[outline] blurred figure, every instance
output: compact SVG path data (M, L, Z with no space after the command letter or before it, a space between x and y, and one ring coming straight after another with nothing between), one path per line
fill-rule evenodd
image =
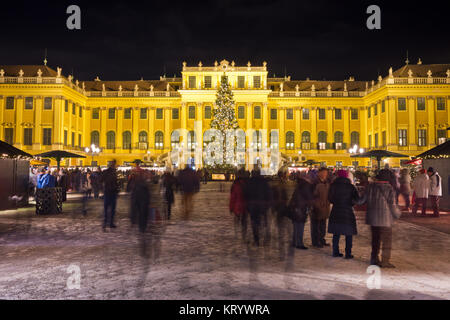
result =
M390 262L392 242L392 224L395 219L399 219L401 214L395 202L395 193L394 188L389 184L390 174L387 168L379 171L374 182L370 183L363 198L367 203L366 224L371 225L372 239L372 248L370 264L388 268L395 267ZM380 263L379 254L381 244L382 246L382 258Z
M56 181L55 177L51 174L51 170L48 168L44 168L41 170L41 174L38 176L37 181L37 187L38 189L49 188L54 188L56 185Z
M203 184L207 184L208 179L209 177L209 173L207 169L206 168L205 166L202 170L202 176Z
M261 222L263 222L263 226L267 231L267 211L269 208L271 201L270 188L268 182L261 175L260 169L258 167L252 171L252 176L248 181L245 190L245 197L248 210L250 214L251 224L253 233L254 245L259 247L260 241L260 236Z
M94 195L94 199L98 199L99 198L99 194L101 187L101 172L102 172L100 167L96 167L98 168L96 170L92 172L91 177L91 183Z
M289 203L289 206L291 214L291 218L293 223L293 245L295 248L304 250L308 249L304 244L303 239L304 229L305 223L311 207L312 206L313 196L312 184L309 182L304 172L299 172L297 183L295 190Z
M410 202L411 184L411 180L410 173L408 168L405 168L400 171L399 185L400 183L399 195L400 195L404 198L405 204L405 210L409 212L410 206Z
M68 178L65 169L61 168L60 169L57 178L57 184L62 190L62 200L64 203L67 199L68 180Z
M330 203L328 199L328 196L330 184L328 180L328 168L323 167L318 170L317 178L314 185L314 190L313 197L314 195L313 209L311 214L311 218L310 222L311 226L311 233L312 245L315 247L321 248L328 245L325 240L326 230L326 224L330 214Z
M87 215L87 202L91 195L92 189L91 181L90 176L91 178L91 173L89 169L88 168L85 174L83 174L81 181L82 181L81 188L81 192L83 193L82 202L82 211L83 215Z
M136 166L131 172L128 178L127 192L131 192L130 214L131 224L140 226L138 231L142 233L146 231L149 212L150 196L150 192L147 179L148 179L147 172L141 168L138 163Z
M177 180L169 170L168 168L163 175L162 178L161 186L163 189L164 198L165 202L166 212L167 219L170 220L171 216L171 211L172 205L174 202L174 188L176 187L177 181Z
M246 181L245 174L245 170L242 168L237 171L236 178L231 187L230 196L229 207L230 213L234 218L234 225L235 237L237 237L239 226L241 229L242 240L246 242L247 236L247 221L248 217L247 212L247 206L245 196Z
M340 235L344 235L346 240L345 257L347 259L352 259L352 245L353 235L357 234L356 220L353 209L353 206L361 201L358 193L354 185L353 186L348 178L348 172L344 170L338 170L337 177L331 185L329 191L329 200L333 205L329 219L328 232L333 234L333 257L341 257L344 255L340 253L339 246Z
M104 214L103 231L105 231L107 224L110 228L114 228L118 227L114 224L114 219L116 207L117 198L119 191L119 185L117 176L116 165L116 161L114 160L110 162L108 169L102 172L101 179L102 183L104 187Z
M275 216L276 225L278 234L278 241L279 257L282 261L285 257L284 239L287 227L288 209L288 204L287 177L287 171L279 170L277 176L278 179L273 183L272 188L272 211Z
M414 206L413 204L412 213L414 215L416 215L419 205L423 206L422 207L422 216L426 216L427 198L428 200L429 188L430 184L429 181L429 177L426 173L425 169L421 169L419 174L416 177L413 183L413 187L415 195Z
M199 180L198 176L195 171L188 166L186 166L179 174L178 178L178 182L181 190L183 194L182 198L184 210L184 220L188 220L192 211L193 203L193 195L199 191Z
M427 171L429 178L430 183L429 188L429 197L433 211L433 215L436 217L439 217L439 199L442 195L442 180L438 172L431 167L429 167Z

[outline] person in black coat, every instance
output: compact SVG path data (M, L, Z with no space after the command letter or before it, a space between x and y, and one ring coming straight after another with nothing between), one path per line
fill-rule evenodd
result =
M171 211L172 205L174 202L174 188L176 187L177 181L177 180L170 171L167 170L163 175L162 178L162 185L164 194L164 198L166 206L167 212L167 219L169 219L170 221L171 215Z
M250 214L252 228L255 246L259 246L260 235L259 231L260 231L261 222L263 222L266 232L266 239L268 230L267 221L267 211L271 204L271 192L269 184L265 178L261 176L260 169L257 168L252 171L252 177L248 181L245 187L244 195L246 200L248 211Z
M329 195L329 200L333 205L329 220L328 232L333 234L333 257L341 257L344 255L339 252L339 240L341 235L345 235L346 241L345 258L349 259L353 258L352 253L352 245L353 235L357 234L356 220L353 209L353 205L358 204L361 200L355 187L347 177L347 171L343 170L338 170L338 176L330 186Z

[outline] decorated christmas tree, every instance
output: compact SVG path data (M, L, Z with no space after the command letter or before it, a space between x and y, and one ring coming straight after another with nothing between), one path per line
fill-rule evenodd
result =
M231 158L233 157L235 145L235 137L226 136L227 130L234 130L239 128L235 113L235 103L230 85L228 82L228 77L224 74L221 79L221 83L216 94L216 99L211 122L211 128L220 131L224 139L223 144L223 156L224 164L230 164Z

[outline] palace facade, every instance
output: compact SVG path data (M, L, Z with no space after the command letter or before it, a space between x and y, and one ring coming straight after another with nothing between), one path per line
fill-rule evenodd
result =
M236 116L240 129L254 133L246 135L246 148L273 148L275 144L282 159L289 164L310 160L329 166L368 166L369 158L350 158L349 149L356 145L359 150L384 149L414 156L449 139L446 128L450 126L450 64L407 64L397 70L390 69L387 75L374 81L359 81L352 78L340 81L293 80L289 77L269 77L266 62L261 66L237 66L224 60L211 66L188 66L183 62L181 77L170 78L162 77L158 80L118 81L81 81L63 75L61 69L54 70L45 65L0 65L0 139L33 154L56 149L62 149L86 155L85 159L68 159L65 165L106 165L109 160L116 159L119 165L125 165L136 159L153 162L171 164L168 154L181 145L188 146L188 153L204 145L204 132L209 129L217 91L222 75L226 75L232 87L236 104ZM86 153L85 148L93 144L102 150L97 154ZM179 128L187 130L186 145L178 132ZM399 166L400 159L387 159L392 166ZM196 168L204 164L197 160ZM259 129L268 134L257 134Z

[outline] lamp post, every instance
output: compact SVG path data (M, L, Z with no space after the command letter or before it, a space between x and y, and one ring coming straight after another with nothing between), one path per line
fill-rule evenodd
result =
M85 150L86 153L91 155L92 158L91 163L91 167L92 165L94 160L93 160L95 155L98 155L100 152L101 151L99 147L96 147L93 143L90 147L86 147Z
M353 147L348 150L348 151L350 154L354 154L363 153L364 151L364 149L362 148L358 148L358 145L355 144Z

